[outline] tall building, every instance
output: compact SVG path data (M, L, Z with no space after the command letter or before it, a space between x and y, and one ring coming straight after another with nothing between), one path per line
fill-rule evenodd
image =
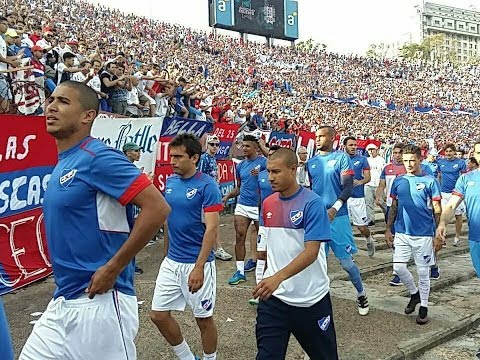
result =
M471 10L458 8L428 2L424 4L422 15L422 20L421 25L423 37L438 34L444 34L445 38L444 44L435 50L433 54L433 58L445 58L454 54L459 61L466 61L471 58L480 56L480 12Z

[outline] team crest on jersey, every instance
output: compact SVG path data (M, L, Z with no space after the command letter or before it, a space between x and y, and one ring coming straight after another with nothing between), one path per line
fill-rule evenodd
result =
M290 212L290 218L292 223L296 226L300 225L303 219L303 211L297 210L293 210L291 211Z
M458 168L458 164L454 164L453 167L454 169Z
M63 169L62 172L62 174L59 181L61 186L65 188L69 186L73 180L78 170L76 169Z
M189 200L193 198L196 194L198 190L198 189L195 188L195 189L188 188L186 194L187 199L189 199Z
M423 258L427 264L429 264L431 260L431 256L429 255L424 255Z
M335 159L331 159L333 160L329 160L327 163L327 166L331 168L333 168L337 162L337 160Z
M328 328L331 321L331 318L329 314L328 316L323 318L317 321L318 325L322 331L326 331Z
M316 168L316 164L313 164L312 167L312 169L315 169Z
M355 161L354 164L354 166L359 166L360 165L360 161Z
M212 302L211 299L205 299L207 300L202 300L201 303L202 308L207 311L211 310L212 306Z
M419 191L423 191L421 190L425 189L425 184L423 183L416 183L416 189Z
M352 246L351 245L347 245L345 249L346 249L347 253L351 253L352 251Z
M265 179L261 179L261 181L263 184L266 180Z
M166 194L171 194L172 193L172 189L171 188L167 188L165 191Z
M271 219L273 214L271 213L273 212L267 212L266 214L266 218L269 219Z

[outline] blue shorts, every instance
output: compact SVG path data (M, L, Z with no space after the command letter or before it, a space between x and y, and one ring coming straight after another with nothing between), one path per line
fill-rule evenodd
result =
M357 249L353 237L352 226L351 228L350 220L348 215L343 215L341 216L337 216L331 224L332 238L332 242L326 242L326 253L328 256L329 248L331 248L336 257L340 260L349 259L353 254L357 253Z
M474 241L469 241L470 253L473 265L476 272L476 276L480 278L480 242Z
M11 339L9 331L8 324L5 312L0 298L0 338L1 360L12 360L14 359Z

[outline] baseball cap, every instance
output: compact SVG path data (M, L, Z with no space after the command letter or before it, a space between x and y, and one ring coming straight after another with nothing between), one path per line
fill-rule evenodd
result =
M374 149L378 149L378 147L373 143L371 143L366 146L366 150Z
M135 143L133 142L129 142L124 144L122 149L124 153L125 152L133 150L139 150L142 148Z
M6 31L5 35L6 35L13 38L18 37L19 37L19 36L15 29L10 28Z
M207 143L214 142L215 142L219 143L220 141L217 135L212 134L208 136L207 137Z
M45 50L40 46L36 45L32 47L31 50L33 52L37 51L41 51Z

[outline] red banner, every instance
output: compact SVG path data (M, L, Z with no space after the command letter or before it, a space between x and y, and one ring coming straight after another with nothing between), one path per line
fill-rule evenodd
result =
M220 145L217 152L216 157L217 160L224 159L228 157L230 153L230 150L235 139L237 135L240 125L236 124L216 123L213 133L218 136L220 141Z
M57 151L54 139L45 132L45 117L23 116L5 116L1 117L2 129L0 133L0 295L4 294L47 276L52 272L48 256L41 206L51 172L57 161Z

